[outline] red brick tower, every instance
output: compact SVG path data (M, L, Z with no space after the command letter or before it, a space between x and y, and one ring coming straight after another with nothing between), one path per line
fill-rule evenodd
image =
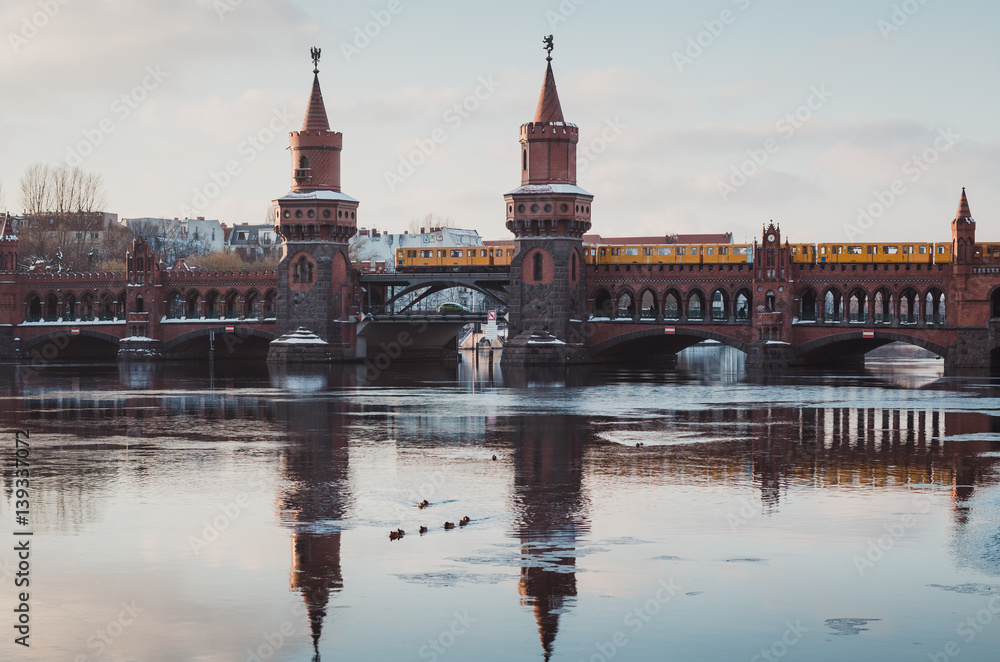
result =
M956 216L952 223L953 249L953 264L960 270L966 265L972 264L974 260L974 251L976 223L972 216L965 189L963 186L959 205Z
M534 120L520 128L520 156L521 186L505 195L508 229L514 233L517 247L511 264L510 337L502 359L505 364L548 364L580 361L586 358L582 332L583 322L587 313L582 237L590 228L592 195L576 184L576 146L579 140L578 127L564 121L551 63L552 37L545 39L548 65Z
M283 239L283 255L279 267L279 284L277 302L277 333L279 337L303 329L291 344L275 341L269 353L270 362L304 362L353 359L355 354L354 299L355 274L349 256L348 242L357 232L357 209L360 202L342 192L340 179L343 133L331 132L318 78L319 49L313 48L314 78L311 96L301 131L290 133L290 148L292 160L292 191L273 202L276 231ZM326 343L324 350L314 336Z

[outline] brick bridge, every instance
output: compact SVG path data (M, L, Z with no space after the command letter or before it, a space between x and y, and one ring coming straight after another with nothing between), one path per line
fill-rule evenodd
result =
M473 288L509 310L508 340L501 360L507 365L556 364L669 356L700 341L714 340L746 352L748 367L772 367L863 360L864 353L896 340L923 347L944 358L946 366L980 368L994 365L1000 345L1000 246L976 244L976 227L964 191L956 218L951 222L951 257L938 263L832 263L798 260L777 226L768 226L754 245L752 264L605 264L584 252L583 235L591 229L592 195L576 184L578 128L564 119L550 58L534 119L520 127L517 165L522 184L504 195L506 226L514 236L515 250L507 273L456 273L453 268L435 273L359 274L350 257L349 241L356 234L359 202L341 190L343 135L330 129L316 68L303 130L290 133L292 191L271 203L277 232L283 237L283 255L278 269L216 272L164 267L141 241L132 245L125 272L78 274L17 273L17 239L5 221L0 231L0 357L49 361L77 355L129 359L261 356L276 363L437 357L455 351L455 336L471 319L445 315L409 319L393 308L394 297L458 286Z
M76 358L113 359L188 358L266 356L269 342L274 339L277 287L277 270L208 271L183 268L167 269L142 241L136 241L126 257L126 272L80 273L15 272L17 240L4 221L0 233L0 358L19 359L38 364Z

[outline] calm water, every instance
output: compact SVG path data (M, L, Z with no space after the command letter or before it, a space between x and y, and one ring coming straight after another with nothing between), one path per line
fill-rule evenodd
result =
M13 544L4 544L0 659L43 661L174 661L323 660L949 660L998 660L1000 648L1000 383L989 378L943 378L940 361L884 362L856 375L747 376L737 355L724 350L694 349L675 368L506 371L480 363L409 365L372 377L354 366L288 374L253 366L54 366L38 374L0 366L0 406L6 430L31 430L31 649L13 645ZM13 433L5 434L3 536L14 541ZM445 531L466 515L472 522Z

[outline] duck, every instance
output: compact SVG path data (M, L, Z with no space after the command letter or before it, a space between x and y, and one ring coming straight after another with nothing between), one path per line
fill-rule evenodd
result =
M471 521L469 517L465 516L460 520L459 525L464 527L466 525Z
M390 531L389 536L390 541L396 540L400 537L398 531Z
M425 526L420 526L419 528L419 532L420 534L424 534L428 532L428 528Z
M498 459L498 457L494 454L492 457L492 461L497 461Z
M639 448L644 447L645 444L640 442L635 444L636 448Z
M456 525L452 522L447 522L447 520L444 524L444 529L448 530L449 529L454 529Z
M405 531L401 529L399 529L396 531L398 539L399 538L401 538L405 535Z
M419 508L417 509L422 509L430 505L428 501L425 499L419 503L417 507Z

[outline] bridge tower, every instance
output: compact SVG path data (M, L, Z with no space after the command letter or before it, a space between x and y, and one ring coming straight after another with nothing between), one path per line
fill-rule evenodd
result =
M793 361L791 337L793 306L792 288L793 276L792 252L787 241L782 245L780 226L776 226L773 221L762 231L762 240L759 245L755 239L754 254L753 307L751 318L754 336L747 359L746 366L755 368L786 367Z
M976 223L972 216L965 189L963 187L959 206L955 218L952 222L953 252L953 265L962 273L970 273L969 266L974 262L974 250L976 227Z
M272 203L276 230L283 240L283 254L278 270L277 323L276 333L279 337L269 348L268 362L319 362L354 359L356 330L353 315L355 292L355 274L349 255L349 241L356 234L358 201L341 190L341 160L343 133L331 131L318 77L319 48L312 50L314 65L314 79L308 107L301 130L290 133L291 170L292 190Z
M545 77L534 119L520 127L520 154L521 186L505 195L507 227L514 235L516 248L511 264L511 284L509 314L509 339L501 362L507 364L549 364L582 361L587 357L582 330L587 313L582 237L591 227L592 194L577 186L576 152L579 135L578 127L564 120L551 63L552 41L550 37L545 40L548 53Z

